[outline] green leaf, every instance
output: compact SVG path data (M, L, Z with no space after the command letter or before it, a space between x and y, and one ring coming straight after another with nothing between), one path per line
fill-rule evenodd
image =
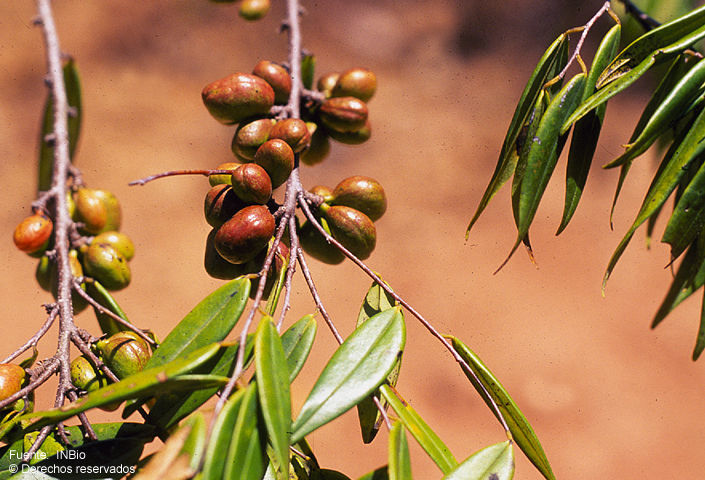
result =
M678 200L664 232L661 241L671 246L671 255L672 259L678 258L703 230L705 226L705 162L697 171L694 177L689 183Z
M287 361L289 376L289 382L292 383L302 368L308 356L313 345L317 329L317 324L314 315L306 315L294 324L282 334L281 340Z
M341 472L329 469L320 469L312 471L310 476L310 480L351 480L350 478Z
M315 74L315 66L316 60L314 55L310 54L302 55L301 66L301 78L304 88L311 90L313 87L314 78Z
M509 480L513 478L514 472L514 460L513 455L512 442L508 440L503 442L487 447L475 453L462 463L454 470L444 477L444 480Z
M603 292L610 275L634 234L637 228L660 208L676 187L688 167L695 158L702 153L705 148L705 142L701 142L705 135L705 109L699 114L691 128L680 143L672 147L667 154L653 180L635 220L615 250L609 262L603 281Z
M284 479L288 473L289 457L289 433L291 429L291 402L289 384L289 373L286 355L283 348L281 339L271 317L265 315L260 322L256 333L254 355L256 371L258 396L262 414L273 450L275 464L278 468L278 474L277 478Z
M73 159L78 140L82 118L82 107L80 81L74 60L70 59L64 64L63 73L68 105L72 110L68 117L69 154ZM38 191L47 191L51 186L54 156L54 147L47 143L46 138L53 133L53 99L49 93L45 106L39 142L39 168Z
M700 39L705 38L705 7L701 7L690 12L690 13L658 27L637 38L620 53L598 78L597 88L599 89L622 78L648 58L661 57L679 53L692 45Z
M389 433L389 463L388 471L390 480L412 480L410 457L407 440L404 431L403 423L396 422L392 427Z
M362 476L357 480L389 480L388 472L388 468L386 466L377 469Z
M383 382L392 369L404 345L405 339L405 330L403 318L399 306L371 317L353 332L334 353L316 382L304 404L298 417L292 426L293 432L291 437L293 444L321 426L337 417L361 401Z
M567 164L566 175L566 189L563 216L556 234L560 234L567 226L577 207L587 179L600 134L607 104L602 104L575 123L572 135ZM612 27L602 40L597 50L590 70L586 79L582 100L585 100L594 93L598 75L607 65L616 54L621 36L621 25L617 24Z
M696 344L693 351L692 356L692 360L695 361L699 358L705 348L705 289L704 291L704 295L701 307L700 321L698 333L696 339Z
M464 371L467 377L493 413L497 416L492 401L499 409L514 439L519 447L547 480L556 480L539 440L529 422L503 386L476 354L469 349L464 343L455 337L448 336L455 351L467 362L475 376ZM484 388L490 394L491 400L486 397Z
M155 351L145 368L156 367L188 354L204 346L225 339L235 325L243 311L249 297L250 289L250 279L240 277L223 285L204 299L188 314L181 321L169 334Z
M498 162L489 184L485 191L478 207L467 228L466 233L467 238L473 226L490 201L499 190L509 179L514 172L518 158L516 146L522 130L532 112L543 89L544 84L558 73L564 66L567 60L568 38L565 34L561 34L548 48L539 61L528 81L518 103L503 143Z
M189 433L180 451L186 454L190 457L190 467L194 472L199 468L203 452L206 445L206 439L208 427L204 416L202 412L197 412L185 421L182 426L190 428Z
M437 435L410 405L400 397L398 393L391 387L387 385L382 385L379 391L399 417L399 419L404 426L412 435L445 475L456 467L458 463L448 448Z
M98 281L86 282L86 291L93 299L104 307L123 319L128 321L126 314L117 303L109 292L98 282ZM109 336L127 329L121 324L107 314L100 312L97 308L93 307L94 312L102 332Z
M202 471L202 480L219 480L224 477L224 473L226 466L226 461L242 401L246 391L255 392L256 387L251 384L247 389L243 389L236 392L226 401L217 418L210 433L210 437Z
M279 301L279 299L285 285L286 281L287 272L290 260L290 256L285 258L282 254L281 259L283 263L275 282L272 288L264 310L269 316L274 315Z

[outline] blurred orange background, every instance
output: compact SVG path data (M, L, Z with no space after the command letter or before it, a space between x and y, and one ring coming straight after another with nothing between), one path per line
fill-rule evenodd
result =
M692 363L690 356L698 326L701 300L693 298L681 306L654 332L648 326L669 284L668 249L656 242L648 251L639 232L616 269L603 299L599 287L608 258L632 220L653 172L656 155L650 152L635 163L616 211L614 232L607 221L618 172L598 168L618 154L648 97L645 91L615 99L608 108L605 128L584 197L571 226L559 237L554 236L563 208L563 159L530 231L539 269L520 250L500 273L493 275L516 238L507 187L494 199L465 243L463 233L491 175L516 102L542 50L563 30L586 22L601 2L504 2L422 1L390 2L304 1L303 46L316 54L318 73L364 65L377 73L380 89L370 104L373 137L359 147L337 145L325 163L302 169L304 185L333 185L353 174L373 176L384 185L389 199L388 213L377 223L378 246L368 263L442 332L458 336L476 351L504 384L534 426L558 478L701 478L705 469L703 416L705 401L703 361ZM76 162L89 186L113 190L123 203L124 230L136 243L132 285L115 296L135 324L153 329L162 338L195 304L222 282L208 278L201 265L208 227L202 216L202 200L209 186L202 177L164 179L142 187L127 187L129 181L169 169L213 167L232 158L229 146L234 129L214 122L200 102L202 86L235 71L250 71L258 59L286 60L286 37L277 33L284 3L275 0L271 13L260 23L246 23L237 17L237 7L198 0L135 2L89 2L65 0L54 4L62 49L75 57L83 81L84 123ZM10 238L15 225L27 214L36 189L36 158L39 121L46 93L44 51L39 28L32 27L34 4L26 2L0 2L0 172L3 178L0 256L2 358L29 337L45 320L41 304L52 301L34 282L35 261L15 250ZM408 341L398 389L444 439L458 459L505 438L504 433L447 352L408 314ZM354 411L308 437L322 465L356 477L386 463L386 434L367 447L361 443ZM370 281L349 262L335 267L309 262L325 304L341 332L350 333ZM312 359L292 387L296 413L336 342L321 323ZM290 322L315 309L301 276L296 275ZM441 473L411 439L414 478L441 478ZM539 475L517 449L517 479L540 479ZM56 342L54 329L40 345L42 356L51 356ZM81 327L98 332L91 312L77 316ZM597 23L594 39L604 33L611 23L605 19ZM54 399L49 386L39 402L45 408Z

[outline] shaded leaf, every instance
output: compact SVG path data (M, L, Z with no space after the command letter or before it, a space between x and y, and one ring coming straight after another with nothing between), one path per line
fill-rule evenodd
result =
M410 456L403 424L397 421L392 427L389 433L389 452L388 475L391 480L412 480Z
M311 90L313 87L314 78L315 74L315 66L316 60L314 55L308 54L302 55L301 66L301 80L304 88Z
M696 339L696 343L692 355L692 360L695 361L699 358L705 348L705 289L704 291L704 295L701 307L700 321L699 328Z
M514 460L513 455L512 442L508 440L507 441L492 445L477 452L471 456L450 473L444 477L444 480L509 480L513 478L514 472Z
M292 427L292 443L300 440L309 433L337 417L361 401L383 382L393 367L404 345L405 339L405 328L403 319L399 306L374 316L355 329L331 357L312 389Z
M705 226L705 163L704 163L683 191L675 207L664 232L661 241L671 246L671 257L674 259L680 256L702 231Z
M254 356L257 380L256 380L259 402L271 445L273 449L274 460L278 468L278 478L285 478L288 472L289 458L289 433L291 429L291 402L289 384L289 373L286 355L283 348L281 339L271 317L265 315L260 322L256 334Z
M281 342L287 361L289 376L289 383L293 382L305 363L308 356L313 345L317 329L317 324L314 315L306 315L299 320L288 329L281 335Z
M250 385L246 390L239 405L231 435L232 439L228 448L224 474L224 479L257 480L262 478L267 464L266 445L257 426L258 408L256 389L255 385Z
M192 477L195 472L190 465L190 458L188 454L183 452L183 448L192 430L192 425L186 425L181 427L171 434L161 449L152 456L150 460L133 478L133 480L161 480L165 478L176 480L184 480Z
M290 260L291 258L281 255L282 266L272 288L264 310L269 315L274 315L278 305L279 299L285 285L287 272Z
M382 385L379 391L399 417L399 419L404 426L412 435L445 475L456 467L458 463L448 448L437 435L409 404L403 400L393 388L387 385Z
M519 447L547 480L556 480L551 467L539 440L529 422L503 386L476 354L469 349L464 343L455 337L448 336L455 351L467 362L475 376L464 371L467 377L493 413L497 415L492 405L492 400L496 404L509 428L512 436ZM485 394L485 388L491 397L491 401Z
M112 296L99 282L95 281L86 283L86 291L93 299L104 307L123 319L127 321L128 319L125 313ZM122 331L126 330L126 328L108 315L99 311L97 308L93 307L95 315L102 332L109 336Z
M199 468L204 449L206 445L206 438L208 426L202 412L197 412L188 418L182 425L190 427L190 431L188 436L185 440L180 452L187 454L190 459L189 465L194 472Z
M377 469L362 476L357 480L389 480L388 472L388 468L386 466Z
M341 472L329 469L319 469L311 472L310 480L351 480L350 478Z

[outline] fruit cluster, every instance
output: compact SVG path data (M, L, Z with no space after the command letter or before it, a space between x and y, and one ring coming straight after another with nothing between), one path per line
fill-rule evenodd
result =
M100 340L93 345L96 355L115 375L120 380L141 371L151 357L151 352L147 343L138 335L131 331L121 331L105 339ZM74 386L82 392L90 393L107 385L110 381L104 372L95 365L87 355L81 355L73 360L70 365L71 379ZM113 411L119 408L120 402L113 404L109 404L101 408L107 411Z
M69 212L77 227L77 236L72 241L72 247L68 254L73 276L77 278L88 276L99 282L108 290L120 290L130 283L131 273L128 263L134 256L134 245L130 238L119 230L121 223L121 211L119 202L113 193L103 190L80 188L67 197ZM36 271L36 279L42 288L53 293L56 298L57 290L57 279L53 248L53 221L45 212L38 210L23 220L15 229L13 238L17 248L39 259ZM80 295L74 295L74 310L79 311L87 305Z

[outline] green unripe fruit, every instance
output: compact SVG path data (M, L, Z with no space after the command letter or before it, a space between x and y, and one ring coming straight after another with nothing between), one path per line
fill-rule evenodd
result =
M259 252L266 246L275 229L276 223L274 218L265 206L253 205L242 209L220 227L215 235L214 242L217 252L226 260L235 264L242 264L256 257Z
M229 174L218 174L208 175L209 183L212 187L223 184L230 185L231 179L231 173ZM233 171L241 164L233 162L227 162L221 164L216 167L217 170L228 170Z
M41 253L46 250L50 240L53 229L53 223L49 217L41 213L37 213L27 217L21 222L17 226L13 234L13 240L17 248L22 251L29 254Z
M323 128L317 128L316 124L308 121L307 125L311 134L311 141L308 149L301 153L300 158L301 162L307 165L312 166L321 162L326 158L330 151L330 143L329 136Z
M328 203L332 205L340 205L353 208L365 214L370 220L375 221L382 217L386 210L387 206L387 201L385 192L381 184L372 178L363 176L352 176L341 181L335 188L332 193L332 198Z
M286 182L294 167L294 153L292 149L284 140L278 139L271 139L264 143L257 151L254 158L254 162L263 168L269 174L272 184L272 188L276 188Z
M75 278L83 277L84 273L82 265L78 257L78 252L75 250L69 250L69 263L72 276ZM50 289L55 299L58 298L58 281L57 266L55 262L50 262L50 270L49 275ZM71 295L74 313L78 313L84 310L88 305L87 301L79 294L74 291L73 290ZM85 291L85 284L81 284L81 288Z
M106 375L92 364L87 357L83 355L74 359L70 365L71 380L74 386L82 390L90 393L106 386L110 383ZM121 402L117 401L98 408L102 410L107 411L113 411L120 407Z
M263 79L254 75L242 73L236 73L206 85L202 92L202 99L209 112L215 119L224 124L232 124L237 123L249 117L266 115L274 103L274 92L271 86Z
M258 20L264 17L268 12L270 8L270 0L243 0L240 6L239 15L244 19L250 21Z
M317 82L317 90L323 93L327 99L328 98L331 97L332 91L336 84L340 76L339 72L330 72L320 77Z
M13 364L0 364L0 401L4 401L21 390L26 376L25 370L20 366Z
M323 202L330 202L333 198L333 191L328 186L317 185L308 190L311 193L323 197Z
M104 232L94 237L93 243L106 243L113 247L116 251L129 261L134 257L135 249L133 242L126 234L115 231L107 231L109 232Z
M326 240L316 227L307 220L302 225L298 230L299 238L302 247L305 252L312 257L324 263L333 265L341 263L346 257L335 246L327 242ZM318 218L324 229L330 234L330 230L326 218Z
M103 190L97 190L85 188L79 188L75 195L75 201L76 207L74 220L84 224L80 230L88 234L96 235L104 231L118 231L121 225L121 210L119 202L113 193Z
M240 159L247 161L253 161L255 153L259 147L269 139L271 130L276 122L274 119L260 119L241 123L232 140L231 147L234 154Z
M295 153L299 153L308 147L311 141L311 134L305 122L300 119L292 118L288 118L277 122L271 129L269 139L282 139L290 146Z
M365 142L371 138L371 125L368 119L363 127L358 130L350 132L341 132L331 129L327 132L332 139L341 143L349 145L358 145Z
M288 71L282 66L267 60L260 60L255 66L252 73L264 79L271 86L275 93L275 103L280 104L286 104L289 98L292 86L291 77Z
M218 228L231 218L236 213L247 205L235 193L230 185L221 184L211 188L204 199L204 216L209 225L213 227Z
M35 273L35 277L39 285L43 290L47 291L51 291L51 277L53 269L52 262L48 256L44 255L39 259Z
M93 242L83 253L83 263L85 268L86 274L99 282L108 290L121 290L129 285L131 278L131 272L126 258L115 250L110 244Z
M353 208L342 206L330 206L323 204L321 208L327 220L332 236L353 254L360 259L364 260L369 257L376 245L376 230L372 221L363 213Z
M250 273L246 268L247 264L233 264L224 259L216 250L214 242L217 229L212 229L208 236L205 249L204 262L204 267L209 276L218 279L229 280L245 274Z
M341 73L331 93L331 97L344 97L349 96L357 98L367 103L373 96L377 87L377 82L375 74L370 70L363 68L354 68Z
M272 196L272 183L270 178L266 171L259 165L251 163L247 163L239 166L232 174L232 188L236 195L244 202L255 204L266 204Z
M118 378L123 379L138 372L142 371L150 358L151 354L149 347L145 341L135 333L131 331L121 331L106 339L98 341L96 345L101 355L103 361Z
M319 115L322 122L327 128L341 132L350 132L358 130L364 127L368 117L368 110L366 104L362 101L354 97L339 97L327 99L319 109Z

